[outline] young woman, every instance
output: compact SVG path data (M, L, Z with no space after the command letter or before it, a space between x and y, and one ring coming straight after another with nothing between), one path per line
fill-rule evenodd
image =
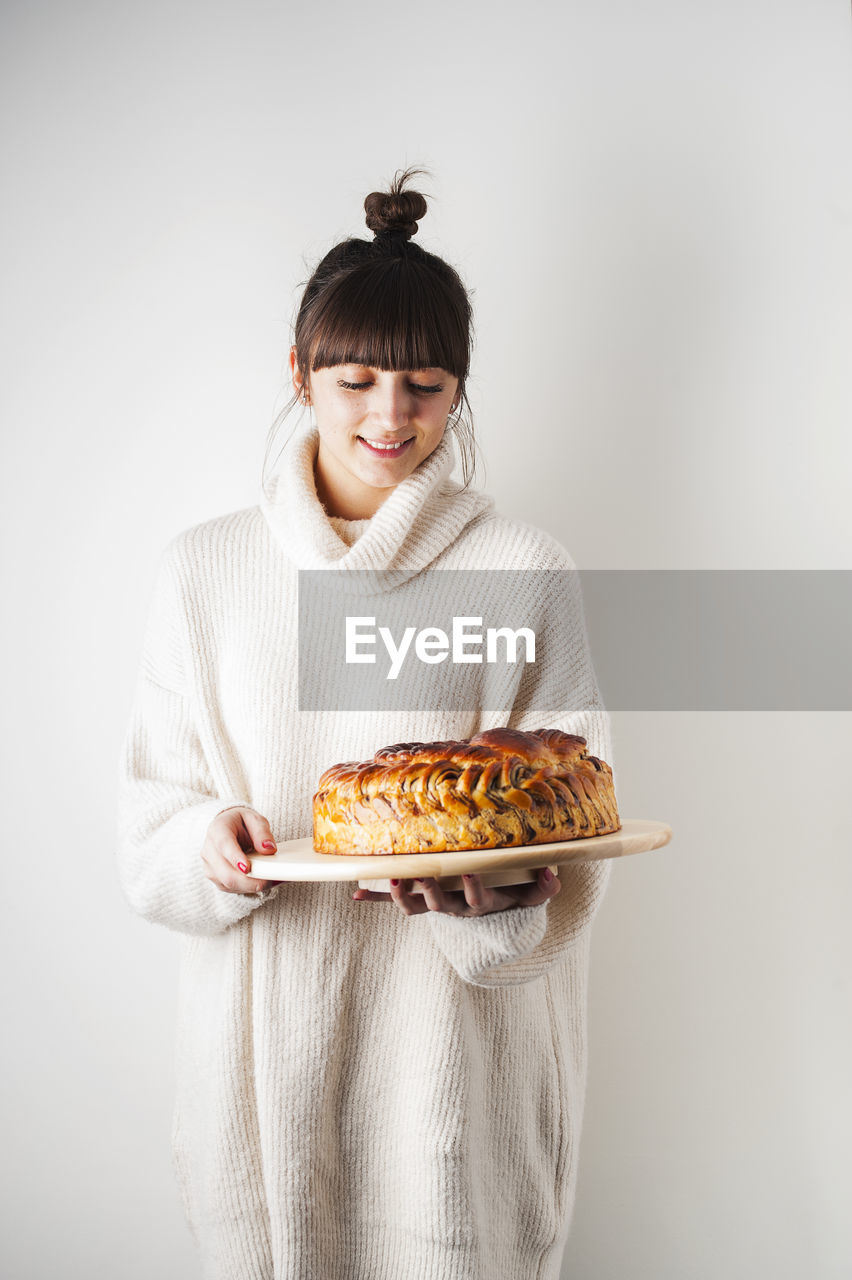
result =
M276 883L245 874L280 842L312 833L312 796L323 769L397 742L459 740L491 727L557 728L586 737L590 752L612 762L608 725L589 658L580 598L569 609L550 613L535 571L571 571L571 558L548 533L498 514L490 497L468 485L472 438L465 390L471 343L471 304L455 270L411 241L427 205L406 173L364 202L373 239L347 239L324 256L304 291L290 355L295 396L312 416L287 442L256 506L215 518L175 536L160 560L131 720L121 761L118 856L122 887L134 911L183 934L173 1152L185 1211L210 1280L531 1280L558 1276L574 1195L585 1070L585 993L590 926L605 886L608 864L583 864L511 889L488 889L473 875L454 893L427 881L422 895L401 881L387 895L357 889L350 883ZM566 654L574 683L543 709L534 673L513 684L501 705L354 712L299 710L297 588L301 569L388 572L395 583L440 570L520 571L539 646ZM466 484L452 481L455 437L463 455Z

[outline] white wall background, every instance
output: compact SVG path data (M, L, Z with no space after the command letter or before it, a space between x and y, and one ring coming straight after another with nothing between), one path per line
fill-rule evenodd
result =
M408 162L434 171L421 241L454 261L475 291L479 337L472 391L489 487L503 510L551 529L583 568L852 568L849 352L852 348L852 38L849 5L838 0L572 0L519 6L241 3L14 3L2 7L3 264L4 800L5 853L4 1172L0 1270L8 1280L198 1276L167 1156L178 939L128 915L113 870L114 783L156 558L177 530L255 501L267 429L282 403L288 328L300 281L337 238L362 231L362 197ZM623 814L667 818L676 832L670 848L618 864L595 933L591 990L590 1081L577 1204L563 1275L581 1280L839 1280L852 1272L849 1231L852 1049L850 1034L849 714L615 714L614 728Z

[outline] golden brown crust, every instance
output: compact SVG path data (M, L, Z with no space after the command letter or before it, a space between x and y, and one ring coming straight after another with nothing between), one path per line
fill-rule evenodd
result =
M371 761L341 763L324 771L313 799L314 848L317 852L344 855L387 854L493 848L559 841L610 833L620 828L610 765L586 752L586 739L551 728L530 733L498 727L462 741L400 743L379 749Z

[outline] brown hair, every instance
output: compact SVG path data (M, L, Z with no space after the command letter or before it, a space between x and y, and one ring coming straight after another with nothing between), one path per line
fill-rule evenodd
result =
M372 240L349 238L337 244L322 258L305 286L294 327L297 366L309 376L310 371L352 362L384 370L441 368L458 378L457 407L447 424L457 433L466 488L476 468L474 429L466 389L472 345L472 306L459 274L440 257L410 242L428 208L423 194L406 188L413 176L426 171L410 167L396 174L387 192L371 192L364 201L367 227L375 234ZM273 426L272 434L301 398L297 391Z

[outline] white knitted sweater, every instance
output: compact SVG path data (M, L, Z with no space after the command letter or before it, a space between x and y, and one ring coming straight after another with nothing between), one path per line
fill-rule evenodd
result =
M589 928L607 879L609 863L581 865L563 873L561 892L547 904L467 919L431 913L406 917L390 903L352 901L353 883L281 884L255 897L222 893L205 877L199 854L208 824L224 807L247 803L268 818L277 841L311 835L311 797L322 770L341 760L368 759L378 747L401 741L459 739L503 723L522 729L556 727L586 736L591 752L613 762L608 727L589 660L581 605L572 632L539 640L569 647L577 682L565 705L545 717L518 704L487 712L301 712L297 709L296 600L298 569L559 569L574 567L564 550L547 533L497 514L490 498L450 480L455 457L451 436L396 489L370 521L328 520L316 496L312 468L319 437L313 428L294 435L260 504L190 528L173 539L160 562L119 780L118 861L122 889L133 911L185 935L180 987L173 1153L183 1204L209 1280L539 1280L557 1277L573 1203L585 1073L585 1010Z

